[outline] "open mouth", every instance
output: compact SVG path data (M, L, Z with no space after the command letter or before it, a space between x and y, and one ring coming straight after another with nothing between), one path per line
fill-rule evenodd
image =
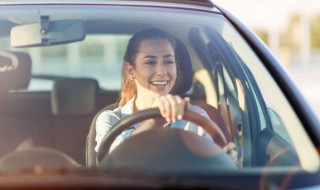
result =
M165 81L150 81L151 84L155 86L164 86L168 84L170 82L167 80Z

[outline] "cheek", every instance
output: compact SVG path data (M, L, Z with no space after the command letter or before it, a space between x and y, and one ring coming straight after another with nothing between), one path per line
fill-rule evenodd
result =
M144 68L142 69L137 69L136 72L137 79L144 80L149 80L149 79L152 75L154 71L152 69L148 68Z
M173 80L174 78L174 81L177 77L177 69L176 65L171 65L169 69L169 72Z

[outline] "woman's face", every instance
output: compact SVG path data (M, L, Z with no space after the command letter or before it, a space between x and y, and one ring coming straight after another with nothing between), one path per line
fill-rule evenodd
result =
M127 64L128 72L130 78L135 80L137 86L137 90L138 96L151 96L152 98L156 98L162 95L168 94L172 88L176 80L177 75L177 71L174 52L173 48L171 44L168 40L160 39L155 40L145 40L140 43L139 51L136 58L135 67Z

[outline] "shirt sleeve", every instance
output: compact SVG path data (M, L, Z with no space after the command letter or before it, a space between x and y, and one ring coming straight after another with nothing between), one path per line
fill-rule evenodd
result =
M113 111L109 110L106 110L99 115L96 121L96 136L95 140L97 144L96 143L95 151L98 152L101 142L106 134L110 131L110 130L120 119L117 113L118 110ZM129 138L134 129L135 128L130 128L124 131L115 139L110 148L110 152L111 151L125 140Z
M96 136L95 140L97 144L96 145L95 150L97 153L100 146L102 140L107 133L108 132L109 132L112 127L119 119L113 112L114 111L106 110L99 115L96 121Z

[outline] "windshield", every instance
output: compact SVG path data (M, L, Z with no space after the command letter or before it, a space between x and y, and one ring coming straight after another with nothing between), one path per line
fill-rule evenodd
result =
M318 171L319 165L318 154L296 112L264 64L237 30L215 9L211 11L203 11L157 7L150 7L106 5L70 5L13 5L0 7L0 61L10 64L18 63L12 71L1 71L1 78L6 84L4 89L5 95L0 115L24 121L28 127L23 127L10 119L10 128L0 122L2 146L0 152L0 170L7 172L11 170L23 170L36 164L42 163L39 156L31 156L19 163L5 164L16 157L22 159L24 154L36 155L50 154L50 159L43 162L43 168L81 168L93 171L97 168L107 171L113 169L179 174L238 173L251 171L262 172L267 168L279 172L296 170L306 172ZM175 42L174 59L167 61L168 57L161 60L167 69L171 63L178 64L176 80L169 94L190 98L190 110L181 121L168 123L162 127L139 134L130 136L141 122L146 119L161 117L158 112L152 110L135 115L137 108L128 111L126 107L129 103L121 105L120 99L126 95L120 93L124 85L123 72L131 73L130 66L126 66L127 47L134 34L149 28L160 29L171 35ZM162 90L167 83L171 85L171 77L163 79L151 80L147 82L149 90L155 88ZM134 72L133 80L137 81L148 72ZM138 98L142 92L139 86L134 97ZM111 124L109 128L98 127L106 123ZM65 161L59 162L54 161L55 156ZM140 45L137 53L141 53L144 46ZM168 76L175 75L170 68ZM191 128L203 125L201 130ZM132 117L124 121L125 116ZM112 144L115 140L119 145ZM152 63L148 62L148 69Z

